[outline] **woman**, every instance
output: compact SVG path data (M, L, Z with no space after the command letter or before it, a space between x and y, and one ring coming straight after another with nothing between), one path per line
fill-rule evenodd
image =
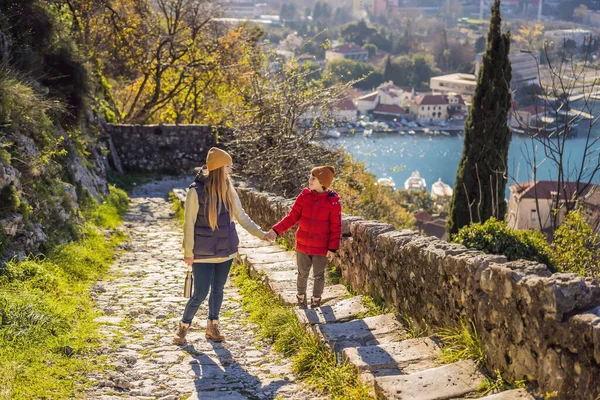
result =
M192 266L194 281L194 291L186 306L173 342L178 345L186 342L186 336L196 312L210 290L208 319L206 333L206 338L218 342L225 340L218 330L218 319L223 297L223 290L233 261L236 256L239 242L234 222L234 217L246 230L262 240L266 235L248 216L243 209L239 198L229 177L232 170L232 160L230 155L222 150L214 147L209 150L206 162L208 169L208 175L199 172L187 193L185 205L183 246L184 250L184 260L188 266Z

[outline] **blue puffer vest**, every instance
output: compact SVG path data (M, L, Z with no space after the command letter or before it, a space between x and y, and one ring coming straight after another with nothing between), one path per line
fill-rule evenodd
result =
M190 186L190 190L196 190L199 203L199 208L195 225L194 242L194 259L207 259L219 257L227 257L237 252L238 250L239 239L236 231L235 224L231 219L229 213L223 205L217 219L218 229L213 231L210 226L208 218L208 210L206 206L206 197L204 192L204 188L207 178L199 174Z

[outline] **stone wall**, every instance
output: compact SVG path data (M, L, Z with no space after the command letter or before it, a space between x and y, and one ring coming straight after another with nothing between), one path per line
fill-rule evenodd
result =
M488 365L493 369L500 369L508 380L526 379L539 385L541 393L558 391L560 399L597 399L600 394L600 288L597 283L572 274L560 273L552 274L545 265L529 262L509 262L502 256L489 255L430 237L424 237L410 230L397 231L390 225L351 216L344 216L342 245L335 263L341 270L343 280L359 293L379 296L405 317L425 322L431 326L447 327L455 325L461 319L474 320L486 354ZM238 191L245 209L254 221L265 227L273 225L290 210L293 201L240 186ZM293 244L293 231L284 236Z
M216 144L216 134L213 127L197 125L125 125L107 124L106 129L111 139L124 171L172 172L190 171L194 168L203 164L209 148Z

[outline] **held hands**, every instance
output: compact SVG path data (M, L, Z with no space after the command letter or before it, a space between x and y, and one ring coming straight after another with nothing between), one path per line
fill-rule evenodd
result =
M336 253L331 251L328 251L326 256L329 262L333 261L334 257L335 257Z
M263 240L269 241L271 242L277 239L277 233L272 229L264 236Z

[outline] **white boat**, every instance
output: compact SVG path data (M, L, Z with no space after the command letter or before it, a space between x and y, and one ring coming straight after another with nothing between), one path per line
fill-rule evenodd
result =
M420 177L420 175L418 171L414 171L408 179L406 180L404 185L406 190L425 190L426 186L426 182L424 178Z
M341 134L337 129L330 129L327 133L326 135L327 137L336 138L340 138Z
M402 130L400 131L399 132L400 135L405 135L406 133L406 132Z
M453 189L447 184L443 182L442 181L440 177L437 182L433 183L431 187L431 197L435 200L438 198L451 197L453 193Z
M381 186L385 186L389 187L393 190L396 190L396 186L394 181L393 178L389 177L383 177L385 178L380 178L377 180L377 184Z
M426 133L432 133L429 128L423 128L423 132Z
M363 136L366 137L370 137L372 135L373 131L372 129L365 129L363 132Z
M436 137L437 136L440 134L440 131L436 130L434 130L433 133Z
M411 130L407 133L410 135L415 135L415 131L413 130Z
M446 136L450 136L450 133L447 131L442 130L441 133L442 135Z

